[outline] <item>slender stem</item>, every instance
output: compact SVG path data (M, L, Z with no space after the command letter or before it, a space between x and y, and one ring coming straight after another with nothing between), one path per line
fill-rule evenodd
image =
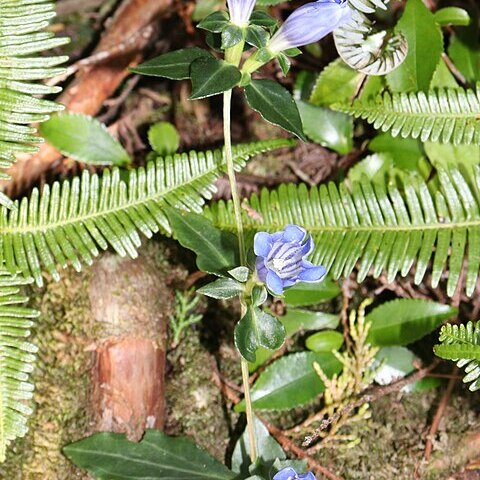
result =
M223 114L225 150L225 155L227 167L227 172L230 184L237 232L238 236L240 261L241 265L246 265L246 260L245 243L241 213L241 208L233 161L231 141L231 104L232 90L224 92L224 109Z
M246 265L246 256L244 232L241 211L241 207L234 167L233 160L231 140L231 106L232 90L224 92L224 99L223 119L224 127L225 157L233 204L236 227L238 236L240 265ZM242 376L247 419L247 428L249 437L250 451L250 457L253 464L257 460L257 452L253 418L253 412L250 394L248 362L242 358L241 363ZM226 51L225 57L226 61L238 66L240 62L244 42L240 42L237 46ZM241 306L241 318L245 315L247 310L245 305L242 301Z
M257 453L255 433L254 426L253 411L250 393L249 378L249 373L248 362L243 358L241 359L242 375L244 390L244 396L246 408L247 423L247 427L249 439L250 451L250 456L252 463L256 463L255 462L257 458Z
M246 261L245 242L243 230L243 225L241 213L241 208L233 161L231 141L231 133L230 129L231 123L231 104L232 90L224 92L224 127L225 155L227 167L227 172L230 184L235 217L236 226L238 237L240 261L241 265L245 265ZM248 362L242 358L241 364L245 403L246 403L247 427L249 437L250 449L250 455L252 463L256 462L257 454L253 417L253 412L250 395L249 377ZM242 319L246 312L246 307L242 301L241 308L241 313Z
M231 189L231 194L233 203L235 220L238 238L239 253L240 265L246 266L246 254L244 232L241 211L241 207L234 167L233 160L231 140L231 108L232 90L224 92L223 118L224 128L225 156L227 168L227 173ZM253 412L250 394L248 362L242 356L241 363L242 376L244 391L244 396L246 407L247 425L250 447L250 457L253 464L257 460L257 452L253 418ZM244 39L235 46L225 51L225 60L233 65L238 66L240 63L244 45ZM247 309L245 303L241 300L241 319L245 316Z

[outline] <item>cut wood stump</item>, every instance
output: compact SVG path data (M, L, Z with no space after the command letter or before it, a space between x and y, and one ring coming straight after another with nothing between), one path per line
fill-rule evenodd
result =
M93 401L96 430L126 433L130 440L140 440L146 428L163 428L165 418L164 383L167 341L166 337L171 293L158 271L143 257L134 260L122 258L112 254L106 254L94 266L89 291L92 312L95 322L95 336L98 340L95 346L95 358L93 370Z

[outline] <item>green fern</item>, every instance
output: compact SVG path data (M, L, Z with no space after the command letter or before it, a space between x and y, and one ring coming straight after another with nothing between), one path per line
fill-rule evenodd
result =
M0 270L0 462L4 462L6 448L14 438L24 436L27 430L26 419L31 412L30 408L27 404L28 400L32 398L33 386L29 381L29 375L32 371L37 348L25 340L30 334L29 330L34 324L33 319L37 318L40 313L22 305L29 300L19 293L19 287L33 281L11 274L4 270Z
M464 384L472 382L469 388L471 391L480 390L480 322L474 323L469 321L466 325L458 325L446 324L441 328L439 339L442 343L434 347L435 354L442 358L456 361L459 368L465 368L466 375L463 379Z
M389 282L393 281L398 273L406 276L415 264L415 284L421 283L433 258L432 285L437 286L448 264L448 276L447 289L449 295L453 294L458 284L463 263L467 259L466 291L470 296L474 291L480 267L480 197L478 187L480 183L480 171L470 180L457 170L439 171L439 189L433 195L424 181L417 176L406 176L403 181L390 181L387 186L364 179L349 189L346 183L337 186L332 183L309 189L304 185L283 185L277 190L270 192L264 189L260 196L253 195L245 206L244 218L245 228L250 240L258 230L275 231L290 223L302 225L313 235L316 246L312 260L323 265L337 278L343 275L348 276L359 261L358 281L363 281L370 271L376 278L385 271ZM205 213L217 227L231 231L235 230L235 225L232 204L219 202L206 209Z
M351 105L338 104L332 105L334 109L365 119L376 129L380 129L385 132L389 131L395 137L399 135L404 138L420 138L423 142L427 141L458 144L480 144L480 85L476 91L459 89L439 89L426 94L422 92L402 93L386 93L372 100L357 100Z
M67 60L66 56L44 57L38 55L43 51L61 46L69 41L65 38L58 38L51 32L44 31L55 14L54 2L47 0L0 0L0 168L8 169L14 162L17 153L31 153L36 151L35 143L39 143L41 139L35 135L36 129L28 125L45 121L51 113L62 109L63 107L51 101L38 98L36 96L57 93L62 89L58 87L43 85L36 82L62 73L64 69L58 66ZM0 179L9 179L8 174L0 171ZM4 195L0 200L1 203L9 203Z
M0 235L3 241L3 257L8 269L12 271L19 269L26 277L33 276L38 285L42 284L42 266L56 279L60 279L56 264L65 268L69 262L79 271L83 262L90 265L101 249L106 249L110 244L118 254L136 257L141 242L139 231L147 237L160 230L170 234L170 228L162 207L169 205L181 209L200 212L205 199L210 199L215 189L213 183L226 169L222 150L178 155L148 163L146 167L131 171L128 180L124 182L118 169L104 171L101 177L84 172L82 177L45 187L41 195L36 188L29 199L23 198L18 208L10 211L5 208L1 211ZM279 139L236 146L233 152L236 169L240 170L251 156L276 148L290 146L294 143L290 140Z
M349 4L353 12L351 20L334 31L335 44L340 57L352 68L368 75L384 75L392 71L403 63L408 53L408 43L402 34L391 35L384 31L374 32L374 22L365 15L374 13L377 9L386 10L390 0L349 0Z

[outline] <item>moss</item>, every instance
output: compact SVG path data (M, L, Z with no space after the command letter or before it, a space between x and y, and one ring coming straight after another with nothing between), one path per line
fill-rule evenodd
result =
M230 420L224 406L224 398L212 378L212 370L215 360L201 342L198 330L190 330L176 349L168 354L168 360L172 368L166 385L167 421L166 430L169 435L189 435L201 446L220 461L225 461L225 453L229 445L230 437Z
M77 471L61 453L61 447L83 435L88 429L89 369L91 365L91 354L85 351L89 343L88 334L91 324L91 318L87 290L89 271L78 274L69 269L65 271L61 283L48 282L43 290L32 292L32 306L40 310L41 315L32 340L39 348L38 358L33 378L36 388L34 396L35 412L29 423L29 432L24 440L14 445L0 471L2 478L14 480L89 478Z

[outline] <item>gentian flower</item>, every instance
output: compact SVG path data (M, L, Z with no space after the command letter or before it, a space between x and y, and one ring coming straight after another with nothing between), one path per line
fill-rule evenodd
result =
M278 53L282 51L316 42L327 35L350 19L352 12L348 4L348 0L318 0L318 1L301 6L292 13L273 36L269 42L267 47L273 53Z
M256 2L256 0L227 0L228 9L230 14L230 22L236 25L243 27L247 25Z
M316 266L305 259L313 251L314 245L312 238L303 228L295 225L287 225L283 231L272 234L265 232L258 232L254 239L254 252L257 256L256 263L257 276L268 288L273 294L282 295L284 288L291 286L301 281L308 282L320 282L325 275L326 269L322 266Z
M316 478L312 472L308 472L303 474L297 474L293 468L288 467L283 469L274 476L272 480L316 480Z

